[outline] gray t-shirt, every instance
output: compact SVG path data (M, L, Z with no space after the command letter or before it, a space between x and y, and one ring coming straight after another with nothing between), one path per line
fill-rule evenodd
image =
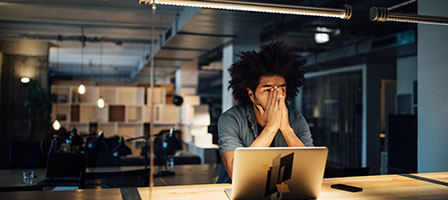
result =
M249 147L259 134L254 111L252 106L236 105L224 112L220 117L218 122L219 148L221 156L226 152L233 151L238 147ZM289 118L290 124L298 138L307 146L313 146L313 142L309 128L307 123L303 116L300 112L288 110L289 112ZM280 130L276 134L273 142L273 146L278 147L286 147L288 146Z

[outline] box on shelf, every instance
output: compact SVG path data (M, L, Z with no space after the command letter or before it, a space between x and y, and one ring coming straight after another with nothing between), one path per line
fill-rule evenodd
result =
M107 122L108 120L108 109L100 108L96 107L98 106L90 105L80 105L80 122Z
M210 124L210 120L209 107L207 104L203 104L205 105L194 106L194 114L193 123L192 121L193 126L209 126Z
M165 88L161 87L155 87L153 88L154 96L153 103L156 104L165 104ZM146 91L146 97L147 95L146 104L149 105L150 105L151 95L151 89L149 86Z
M194 126L190 126L190 133L193 135L204 135L208 134L208 126L196 126L192 125Z
M56 95L56 102L59 103L70 103L71 99L71 87L69 86L52 86L51 89L51 93L55 95Z
M195 145L201 147L205 147L213 145L212 139L213 141L213 135L209 133L208 133L206 134L193 135L193 141Z
M100 94L99 94L104 100L106 104L118 104L118 91L117 87L111 87L105 86L107 87L102 86L104 87L100 87Z
M193 106L200 105L200 96L194 96L190 95L188 96L182 96L183 98L183 105L189 105Z
M138 87L118 87L118 104L125 105L143 105L144 103L144 88Z
M196 95L197 91L196 93L196 88L181 88L179 89L177 94L183 97L186 96L192 96Z
M158 105L160 106L156 106L157 112L157 119L155 119L156 122L161 123L179 123L180 121L179 117L180 115L180 107L173 105Z
M143 106L126 106L126 121L129 122L141 122L143 118L143 114L142 112Z
M112 105L108 107L109 109L108 121L113 122L124 122L125 120L125 106L121 105Z
M76 103L87 103L96 104L97 101L99 97L99 88L94 86L86 86L86 90L85 94L82 95L78 94L77 90L77 86L75 94L72 95L77 96L78 96Z
M52 111L51 118L52 116L52 121L56 119L57 119L61 122L67 122L71 119L69 119L70 113L70 105L68 104L52 104Z
M143 121L145 122L149 122L151 119L150 113L151 111L151 106L144 106L143 109ZM154 106L153 113L153 118L154 120L158 118L157 110Z
M174 92L174 84L170 84L172 83L168 84L156 84L157 87L161 87L165 89L165 104L173 104Z

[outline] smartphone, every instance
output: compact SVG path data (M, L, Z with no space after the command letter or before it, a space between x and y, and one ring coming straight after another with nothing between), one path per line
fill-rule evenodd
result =
M363 189L359 187L352 186L343 184L334 184L330 186L331 188L338 189L346 191L354 192L358 192L363 191Z

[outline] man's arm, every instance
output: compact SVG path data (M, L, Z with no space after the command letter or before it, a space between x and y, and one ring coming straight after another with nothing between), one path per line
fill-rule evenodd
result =
M285 102L284 97L282 94L282 90L276 86L269 92L267 105L265 110L259 105L254 106L254 110L257 109L265 121L265 125L262 131L256 139L252 143L249 147L269 147L273 140L276 134L280 127L282 118L283 111L281 107L281 102Z
M230 151L225 153L222 155L222 160L228 175L232 180L233 172L233 167L234 155L234 151Z
M288 147L305 147L305 144L299 139L291 126L289 122L289 115L288 110L286 106L285 101L280 102L280 106L283 112L281 125L280 126L280 130L282 133L288 145Z

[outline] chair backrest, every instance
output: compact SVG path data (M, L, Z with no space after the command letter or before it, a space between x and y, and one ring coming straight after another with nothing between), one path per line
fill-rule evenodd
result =
M85 172L86 168L85 159L85 154L77 154L57 153L51 153L48 157L46 171L46 178L55 177L68 177L79 178L81 173Z

